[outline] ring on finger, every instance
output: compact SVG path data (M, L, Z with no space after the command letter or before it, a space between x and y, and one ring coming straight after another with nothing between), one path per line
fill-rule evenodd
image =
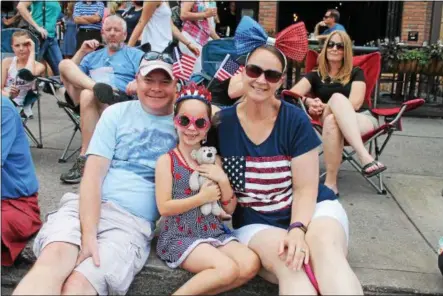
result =
M300 252L305 253L306 253L306 250L302 248L301 247Z

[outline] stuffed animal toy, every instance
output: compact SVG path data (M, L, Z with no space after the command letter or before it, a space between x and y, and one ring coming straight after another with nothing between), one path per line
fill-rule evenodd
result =
M202 147L197 150L192 150L191 155L192 159L196 160L199 165L204 164L215 164L217 151L215 147ZM194 171L190 177L189 183L191 191L198 191L201 187L208 179L200 175L198 171ZM219 205L218 201L213 201L215 202L205 204L200 207L201 211L205 216L211 213L215 215L215 216L219 216L222 212L221 206Z

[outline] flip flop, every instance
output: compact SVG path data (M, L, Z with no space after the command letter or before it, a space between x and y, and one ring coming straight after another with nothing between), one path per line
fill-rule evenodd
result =
M103 83L96 83L93 88L93 91L95 96L101 103L105 104L110 105L121 102L132 100L132 97L129 96L125 93L119 90L114 90L110 85Z
M362 171L364 175L368 178L379 174L387 169L387 167L381 163L375 160L363 166ZM370 172L367 172L367 169L374 165L378 166L378 168Z

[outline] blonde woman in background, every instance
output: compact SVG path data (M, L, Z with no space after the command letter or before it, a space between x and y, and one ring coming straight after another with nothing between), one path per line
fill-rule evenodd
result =
M342 152L345 140L355 149L363 167L363 173L368 177L376 175L385 170L386 166L375 160L366 149L360 136L375 128L378 124L377 120L372 116L370 112L361 110L365 98L366 88L364 73L359 67L353 67L352 43L348 35L342 31L334 31L328 36L318 59L318 69L309 73L290 90L302 96L311 93L314 98L303 98L304 103L312 117L318 118L323 124L323 131L322 136L323 140L324 158L327 172L325 184L338 195L337 178L342 159Z

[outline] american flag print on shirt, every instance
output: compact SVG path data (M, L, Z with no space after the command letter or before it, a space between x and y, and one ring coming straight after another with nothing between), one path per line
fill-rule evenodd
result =
M223 157L223 168L229 179L235 193L241 206L246 207L250 207L258 212L267 213L283 210L291 206L292 202L292 185L291 158L287 156L259 157L242 156Z

